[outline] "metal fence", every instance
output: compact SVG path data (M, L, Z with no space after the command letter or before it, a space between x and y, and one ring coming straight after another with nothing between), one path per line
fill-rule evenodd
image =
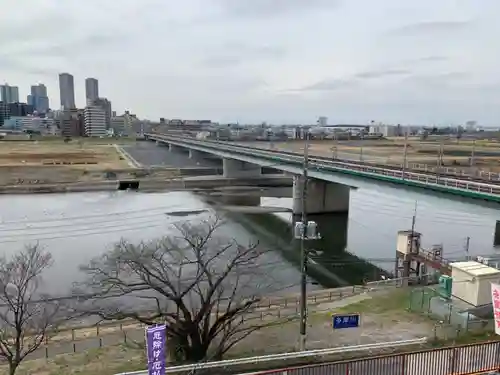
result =
M478 344L449 348L433 349L412 353L382 356L358 360L282 369L253 373L255 375L362 375L467 375L498 370L500 369L500 342L492 342L490 343Z
M446 299L435 289L431 287L426 287L413 290L410 294L408 309L413 312L421 313L437 321L434 330L434 338L439 339L456 339L466 334L490 332L494 329L494 323L493 319L483 319L466 310L462 307L454 305L453 301Z
M360 359L322 363L318 364L283 368L253 372L239 375L466 375L479 374L500 369L500 342L493 342L435 349L422 350L417 352L376 356ZM167 368L166 374L202 375L209 374L237 374L239 371L229 371L233 366L223 364L231 361L221 361L220 365L215 362L197 366L193 365L173 367ZM317 351L289 353L286 359L311 357L321 361L324 355L328 355L327 350L322 350L322 354ZM256 367L265 364L269 356L248 358L245 364ZM344 351L362 353L366 348L360 347L346 347ZM118 375L146 375L148 371L139 371L137 372L123 373ZM377 345L382 347L386 344L397 344L395 343L381 343ZM243 359L233 361L243 362Z

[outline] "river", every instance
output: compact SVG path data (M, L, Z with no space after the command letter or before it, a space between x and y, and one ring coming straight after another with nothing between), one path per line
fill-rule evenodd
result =
M56 294L68 294L73 282L81 280L83 276L78 269L80 265L101 254L122 239L136 243L161 237L172 233L172 224L197 219L198 213L180 217L176 215L168 216L172 212L201 210L209 208L204 202L191 194L182 192L146 193L118 191L116 192L0 196L0 253L10 255L26 245L38 243L54 256L54 265L45 273L45 288ZM268 252L259 259L260 269L266 271L272 277L272 282L260 283L270 286L269 293L280 291L296 291L300 273L295 268L287 265L278 252ZM221 229L223 234L243 245L254 243L260 240L235 221L229 220Z
M195 210L208 207L201 199L189 193L176 192L148 193L116 191L118 192L0 196L0 250L4 254L11 254L26 244L38 242L55 256L55 264L46 274L47 287L54 293L67 293L73 282L79 280L78 266L100 254L122 238L135 242L162 237L173 221L189 220L193 217L169 217L165 213L178 210ZM346 259L345 250L388 271L393 271L397 230L410 229L416 202L416 230L422 233L423 247L443 243L445 258L462 258L465 254L466 237L470 237L469 255L483 255L497 253L492 244L495 221L499 218L498 209L477 204L470 201L459 201L402 188L375 185L371 187L351 191L349 214L316 217L325 239L314 247L322 252L315 260L344 277L347 283L356 282L365 277L378 278L371 270L356 268L358 260ZM178 167L188 165L214 165L218 162L195 161L187 158L187 154L169 152L167 148L145 142L127 148L128 153L145 165L164 164ZM271 268L276 290L296 291L299 275L296 265L291 265L281 251L266 255L264 267ZM224 230L225 234L244 244L258 240L264 243L269 239L263 238L238 221L230 220ZM271 215L249 215L254 221L262 220L267 230L275 230L269 223L271 217L281 216L280 223L289 223L292 218L287 214ZM262 198L262 204L291 207L291 200L286 198ZM267 245L280 250L279 245L274 242Z
M422 243L425 248L437 244L442 244L444 248L443 257L456 260L465 256L467 237L470 237L468 255L482 255L495 254L499 251L493 247L493 238L495 223L500 217L499 204L483 204L478 201L459 199L440 194L431 194L398 186L380 185L372 184L369 188L351 190L349 216L335 216L316 219L322 222L322 229L336 244L328 243L329 248L324 248L326 261L330 258L327 254L333 255L346 250L362 258L367 259L387 270L392 271L394 266L396 235L399 230L411 229L412 217L416 213L415 229L422 234ZM127 150L142 163L149 165L151 160L156 164L166 163L179 166L185 163L214 166L214 161L188 159L186 153L170 152L167 147L156 146L152 143L146 142ZM262 205L291 207L291 198L262 198ZM291 222L291 214L276 214L286 221Z

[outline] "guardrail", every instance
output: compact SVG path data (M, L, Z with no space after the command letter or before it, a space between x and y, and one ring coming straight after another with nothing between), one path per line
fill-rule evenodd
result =
M427 338L419 338L419 339L396 341L353 346L348 346L297 352L293 352L263 356L251 357L228 360L186 365L176 366L166 368L166 374L174 374L193 373L198 370L215 369L229 369L244 365L249 365L264 364L292 359L321 357L336 354L341 354L357 352L366 352L374 349L399 347L404 346L417 345L426 344ZM147 375L148 371L137 371L118 374L116 375ZM282 374L283 370L279 370L276 374Z
M366 357L361 359L325 362L323 358L337 354L360 354L374 350L397 348L414 345L421 345L426 343L426 339L411 340L362 345L355 347L339 347L330 349L288 353L268 356L246 358L228 361L212 362L201 364L171 367L166 369L166 374L183 374L187 375L198 374L197 370L218 370L221 374L234 373L237 368L264 365L279 361L306 359L315 360L318 364L282 368L253 372L239 375L317 375L336 374L359 375L472 375L500 371L500 341L424 350L413 352ZM147 375L148 371L138 371L116 374L119 375ZM215 375L218 372L206 372Z
M459 179L409 171L397 170L347 162L343 161L325 161L314 157L310 159L310 169L322 172L358 172L361 176L380 179L380 176L387 177L394 182L412 181L422 186L439 186L447 188L451 190L459 190L496 196L500 195L500 185L494 185L490 183L484 183L475 181ZM231 152L254 158L260 158L290 164L295 167L302 167L303 158L298 155L287 154L242 146L229 145L225 143L210 141L201 141L190 139L185 139L179 140L168 136L151 134L150 137L155 138L169 142L175 142L187 145L191 145L219 152Z

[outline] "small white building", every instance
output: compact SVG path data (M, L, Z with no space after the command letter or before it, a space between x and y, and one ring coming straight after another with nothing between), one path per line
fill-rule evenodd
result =
M452 296L459 299L475 307L491 304L491 282L498 283L500 279L500 270L496 269L475 261L465 261L461 262L455 262L450 264L452 271Z
M371 125L369 128L369 133L372 134L380 134L384 137L392 137L397 135L398 127L393 125L381 124L374 124L376 125Z
M107 135L106 120L106 114L104 110L99 106L87 106L84 110L84 131L86 136L91 137L102 137Z

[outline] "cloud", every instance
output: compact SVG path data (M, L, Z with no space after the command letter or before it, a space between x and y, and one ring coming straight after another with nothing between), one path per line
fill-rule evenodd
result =
M423 21L421 22L413 23L398 27L389 30L388 34L396 36L411 36L424 34L447 33L454 32L465 29L471 25L472 21Z
M361 86L365 80L366 81L384 78L402 76L400 77L411 76L412 71L405 69L388 68L377 70L360 72L345 78L331 79L325 79L298 89L293 89L290 91L332 91L349 89Z
M264 46L255 46L242 43L228 42L219 47L206 52L207 57L202 58L201 61L202 65L214 68L223 68L234 67L249 61L264 60L277 60L286 56L286 52L282 47Z
M238 17L273 17L286 15L288 14L305 12L318 9L319 8L329 7L329 8L338 6L340 2L339 0L217 0L217 2L228 15Z
M408 70L404 69L385 69L387 70L369 71L364 72L354 75L354 78L359 79L374 79L393 76L403 76L410 75L412 72Z

